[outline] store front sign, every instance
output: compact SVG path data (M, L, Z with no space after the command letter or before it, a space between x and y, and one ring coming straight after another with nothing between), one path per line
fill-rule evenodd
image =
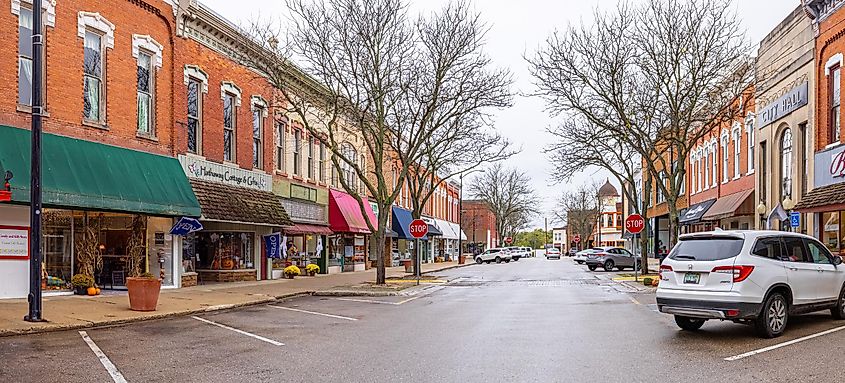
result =
M327 224L326 213L326 206L317 204L290 199L281 198L281 203L291 220L295 222L322 224Z
M282 238L281 233L274 233L269 235L264 236L265 244L266 257L273 259L278 259L282 258Z
M17 259L24 260L29 258L29 228L25 227L9 226L0 226L0 259Z
M312 188L301 186L302 185L290 184L290 194L291 198L299 199L314 202L316 202L317 196L317 190Z
M814 158L815 164L815 172L814 185L816 188L842 182L845 182L845 144L825 151L816 153Z
M272 191L272 177L267 174L243 169L233 166L216 163L193 157L184 155L180 155L178 159L188 177L213 182L217 182L239 187L250 188L270 192Z
M788 92L759 111L758 115L760 119L760 128L766 126L776 121L790 113L808 104L808 97L809 83L805 82L788 91Z

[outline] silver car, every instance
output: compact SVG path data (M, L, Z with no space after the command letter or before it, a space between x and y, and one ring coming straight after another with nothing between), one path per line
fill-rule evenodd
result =
M579 264L581 264L585 263L588 254L589 254L596 251L600 251L602 250L597 248L595 249L589 248L591 249L587 249L576 252L574 257L573 260Z
M587 254L585 262L591 272L601 266L606 271L611 271L615 268L620 271L626 268L632 268L636 267L639 271L642 262L630 252L624 248L612 247L601 247L599 248L593 248L591 253Z

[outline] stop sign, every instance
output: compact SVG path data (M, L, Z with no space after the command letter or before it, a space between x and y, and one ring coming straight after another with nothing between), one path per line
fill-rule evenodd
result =
M505 243L510 244L513 242L513 238L511 237L505 237L504 240Z
M626 218L625 223L625 228L629 233L633 234L637 234L641 232L644 228L645 224L645 220L641 215L637 214L631 214Z
M409 225L409 232L413 237L418 239L423 237L427 235L428 231L428 226L426 222L420 219L414 219Z
M581 239L580 234L576 234L573 239L573 240L575 243L579 243Z

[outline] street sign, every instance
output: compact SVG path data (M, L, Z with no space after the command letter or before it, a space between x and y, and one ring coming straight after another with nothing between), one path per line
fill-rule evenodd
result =
M581 239L580 234L575 234L573 238L573 242L578 243L579 243Z
M626 218L625 223L625 228L629 233L636 234L640 233L644 229L645 225L645 220L641 215L637 214L631 214Z
M426 236L428 232L428 224L424 221L420 219L414 219L409 225L409 232L414 238L418 239Z
M506 237L505 236L504 241L507 244L511 244L513 242L513 238L511 237Z
M796 228L800 226L800 213L798 212L792 212L790 215L790 223L792 228Z

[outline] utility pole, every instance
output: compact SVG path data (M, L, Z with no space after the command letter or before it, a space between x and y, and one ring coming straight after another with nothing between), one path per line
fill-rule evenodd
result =
M543 248L545 249L546 246L548 242L548 221L547 217L544 217L544 239Z
M459 183L460 181L459 190L459 212L458 216L459 220L458 245L458 259L459 263L463 254L462 243L462 232L463 234L462 225L463 221L462 220L462 216L463 212L462 207L462 198L463 176L463 172L459 176Z
M30 270L28 304L28 314L24 317L24 321L35 322L45 321L42 317L41 265L42 261L41 242L42 204L41 181L41 140L43 104L42 105L43 62L42 0L33 0L32 49L32 69L31 128L31 175L30 198L30 244L29 248L30 256Z

